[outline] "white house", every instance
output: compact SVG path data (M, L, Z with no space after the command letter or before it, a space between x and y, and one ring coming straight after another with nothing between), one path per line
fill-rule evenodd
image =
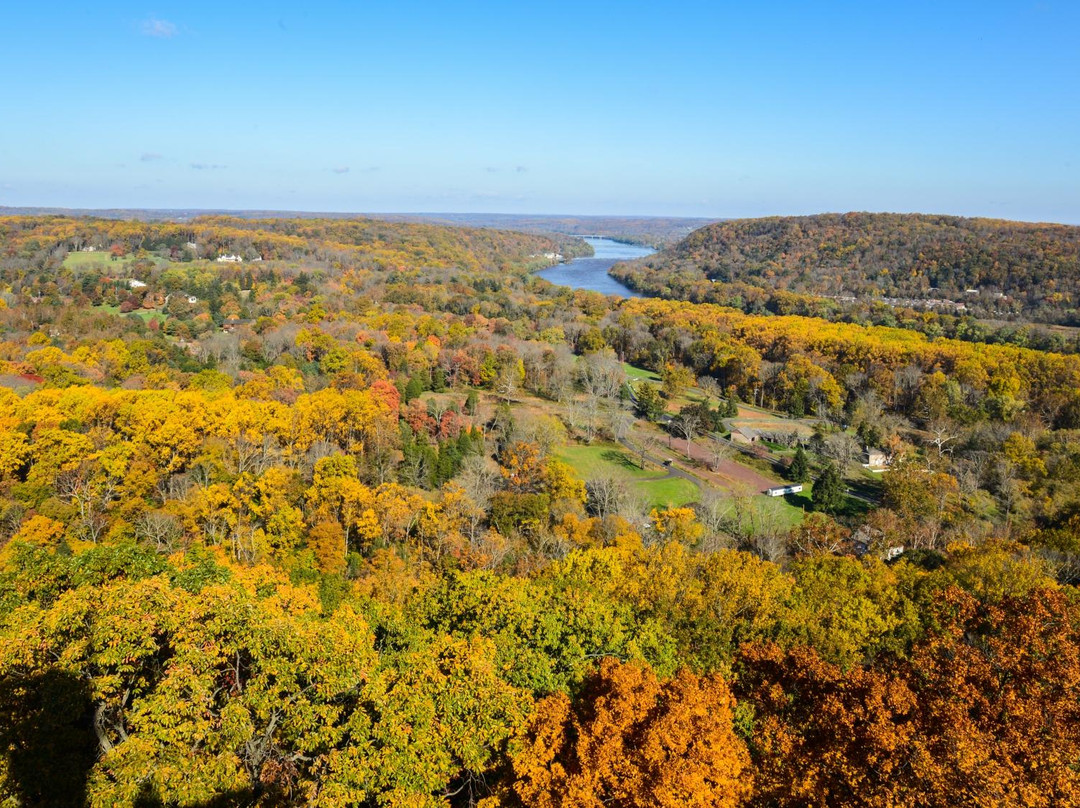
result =
M801 493L803 490L803 484L795 484L795 485L775 487L767 489L765 493L771 497L778 497L792 494Z
M137 289L144 288L148 285L144 282L136 279L128 279L126 282L130 289Z
M242 256L231 254L224 254L217 257L216 261L223 263L240 263L244 260Z

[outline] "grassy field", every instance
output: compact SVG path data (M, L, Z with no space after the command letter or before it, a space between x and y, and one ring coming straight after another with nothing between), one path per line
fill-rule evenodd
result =
M682 478L669 478L664 480L640 481L634 484L634 488L648 503L650 507L658 508L682 506L699 500L699 489L692 483Z
M641 469L636 460L626 450L615 444L596 443L589 445L566 445L555 450L557 457L571 466L581 479L588 479L593 477L606 476L622 479L645 478L654 477L664 472L654 467Z
M636 382L644 380L660 383L660 376L652 371L640 368L624 363L623 367L627 377L630 382Z
M743 427L766 433L797 433L803 438L809 438L813 433L813 427L808 423L792 419L784 418L757 410L749 410L741 406L739 417L730 420L732 427Z
M785 505L791 510L797 512L801 515L804 510L807 512L813 510L812 499L813 481L802 483L803 491L798 494L789 494L783 497L774 497L768 498Z
M69 252L65 258L62 265L67 268L76 269L80 269L103 268L111 263L111 254L107 251L96 251L94 252Z
M812 496L813 482L805 482L801 493L789 495L781 498L770 498L786 506L787 510L798 516L791 523L792 527L801 521L803 512L813 512ZM844 504L837 516L861 516L870 510L871 506L866 502L854 496L845 495ZM871 491L861 489L848 478L845 483L853 492L862 496L867 496Z
M161 312L154 310L136 309L135 311L128 313L137 315L145 321L143 322L149 322L155 318L164 323L165 317ZM119 316L128 316L120 312L119 306L101 304L93 307L94 309L107 312Z
M651 507L680 506L697 500L700 495L696 485L688 480L677 478L655 479L665 474L664 469L648 464L644 470L639 467L636 459L621 447L614 444L593 444L589 445L567 445L555 450L556 457L570 465L580 479L607 477L628 481L635 492Z

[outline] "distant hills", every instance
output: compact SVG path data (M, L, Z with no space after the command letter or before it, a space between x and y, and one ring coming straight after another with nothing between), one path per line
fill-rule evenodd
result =
M192 209L82 209L35 207L0 207L0 215L52 215L130 220L185 222L199 217L224 215L252 219L341 219L364 218L384 221L429 223L548 234L553 233L578 236L601 235L630 242L659 246L672 243L717 219L678 217L538 215L471 213L342 213L256 210Z
M844 302L878 301L895 306L1049 323L1077 324L1080 295L1080 227L925 214L848 213L720 221L704 227L654 256L616 268L614 274L640 292L668 297L723 302L762 290L775 294L825 297Z

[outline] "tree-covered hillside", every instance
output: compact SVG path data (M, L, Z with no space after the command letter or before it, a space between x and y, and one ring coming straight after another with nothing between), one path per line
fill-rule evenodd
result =
M1038 322L1076 324L1080 292L1080 227L916 214L847 213L725 221L703 227L666 251L622 268L617 275L641 291L724 303L738 287L835 298L842 302L884 300L893 305L998 318L1018 318Z
M337 220L152 223L45 217L0 222L0 808L40 806L328 806L332 808L794 808L805 806L1080 807L1080 355L928 337L909 330L740 311L688 301L619 298L554 286L530 273L581 243L489 230Z

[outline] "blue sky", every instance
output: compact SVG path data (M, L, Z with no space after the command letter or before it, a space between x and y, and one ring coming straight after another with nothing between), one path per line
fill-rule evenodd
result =
M239 208L341 211L456 211L686 215L728 217L861 210L919 211L1080 223L1080 2L859 3L397 2L132 3L101 0L95 3L10 4L5 10L0 70L6 78L0 117L0 205Z

